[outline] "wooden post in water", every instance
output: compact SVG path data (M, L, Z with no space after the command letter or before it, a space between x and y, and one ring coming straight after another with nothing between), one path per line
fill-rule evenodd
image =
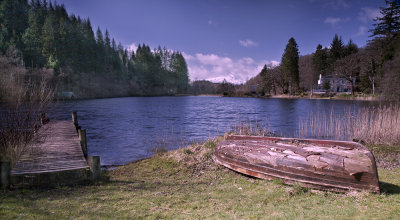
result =
M0 162L0 185L2 189L8 189L10 185L10 179L11 163L9 162Z
M92 174L91 178L92 180L96 180L100 179L101 175L100 157L101 156L89 156L88 159L88 164L90 168Z
M78 112L74 111L72 113L72 119L74 124L77 129L78 127L78 120L77 113Z
M82 150L83 153L85 158L88 159L87 142L86 134L86 130L84 129L80 129L78 130L79 138Z

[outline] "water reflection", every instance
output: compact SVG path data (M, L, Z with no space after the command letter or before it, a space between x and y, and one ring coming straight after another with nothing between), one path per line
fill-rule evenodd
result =
M306 118L311 112L318 112L343 111L350 108L356 110L360 107L377 104L372 102L328 100L284 99L229 98L215 97L192 97L139 97L85 100L57 103L52 109L49 117L65 120L70 120L70 111L78 111L80 125L87 130L89 155L100 155L104 165L117 164L123 164L149 156L150 149L159 146L164 146L168 149L174 149L195 141L199 141L222 134L230 130L232 126L240 122L255 123L267 126L277 133L286 136L293 136L297 133L299 118Z

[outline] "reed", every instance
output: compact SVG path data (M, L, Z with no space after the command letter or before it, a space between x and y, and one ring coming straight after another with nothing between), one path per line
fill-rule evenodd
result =
M263 125L259 123L240 122L233 126L232 126L230 134L231 133L237 135L243 135L262 136L278 136L269 128L271 127L267 124L268 125Z
M319 112L310 114L308 118L299 120L298 136L302 138L321 138L343 140L355 140L362 141L369 144L379 144L400 145L400 106L398 102L397 104L382 105L374 107L370 107L362 108L356 111L348 109L341 113L336 113L333 110L327 113Z

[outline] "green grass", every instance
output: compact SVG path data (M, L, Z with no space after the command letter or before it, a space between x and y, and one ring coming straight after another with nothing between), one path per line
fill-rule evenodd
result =
M368 144L367 147L374 154L377 165L382 168L389 169L393 168L400 167L400 146L380 144L371 145L373 144Z
M400 218L400 168L379 169L380 180L384 182L381 195L371 194L366 192L334 193L305 189L297 185L293 186L285 186L280 180L269 181L251 178L215 165L212 161L210 152L212 147L201 145L194 145L188 148L157 155L152 158L127 165L105 173L105 180L89 185L70 187L61 187L53 189L24 189L0 192L0 219L63 219L67 218L90 219L113 219L117 218L154 219L263 219L267 218L278 219L355 219L396 219Z

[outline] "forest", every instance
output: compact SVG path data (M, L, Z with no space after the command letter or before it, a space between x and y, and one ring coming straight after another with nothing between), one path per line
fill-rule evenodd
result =
M73 92L75 97L82 98L129 96L169 95L185 93L189 85L188 68L185 60L180 52L168 50L160 47L153 49L144 44L139 45L136 51L129 51L111 37L108 30L103 31L99 28L94 32L89 18L83 19L67 12L65 6L43 0L1 0L0 5L0 52L2 65L9 69L13 66L20 66L25 67L24 73L14 77L22 77L27 82L37 82L38 78L45 77L52 87L56 88L58 96L66 92ZM4 84L11 75L1 74L0 81ZM37 74L42 68L50 71L41 71L48 74Z
M371 36L365 47L359 47L350 39L347 43L343 42L342 37L335 34L329 47L324 47L320 44L317 45L314 53L307 55L300 56L298 46L294 38L290 38L285 49L279 66L268 66L266 64L259 74L242 85L233 85L228 82L216 83L201 81L192 82L192 90L196 93L202 93L202 92L235 96L270 96L283 94L299 96L308 94L316 87L320 74L322 77L331 76L339 77L351 84L351 96L364 95L378 97L385 100L400 100L400 6L397 0L386 1L386 6L380 8L381 12L381 17L374 18L374 28L370 30Z
M189 82L188 66L181 52L169 50L160 46L154 49L144 44L139 45L136 51L129 51L111 37L108 30L103 31L99 28L94 32L89 18L83 19L67 12L65 6L43 0L3 0L0 4L0 52L2 69L11 69L15 66L26 68L19 74L14 74L13 77L22 77L24 81L31 83L40 81L44 77L56 91L56 97L66 92L71 92L78 98L114 97L119 96L143 96L189 94L215 94L227 96L270 96L283 94L296 96L308 94L316 89L319 76L326 77L332 76L341 78L351 84L351 96L364 95L378 97L387 100L400 100L400 7L398 1L388 0L381 10L381 17L374 18L374 26L370 31L370 39L364 47L358 47L351 39L345 43L337 33L328 48L318 44L313 54L299 56L299 46L294 37L290 38L283 52L279 66L265 66L257 76L240 85L235 85L226 81L215 83L204 80ZM0 78L2 90L8 90L10 73L1 73Z

